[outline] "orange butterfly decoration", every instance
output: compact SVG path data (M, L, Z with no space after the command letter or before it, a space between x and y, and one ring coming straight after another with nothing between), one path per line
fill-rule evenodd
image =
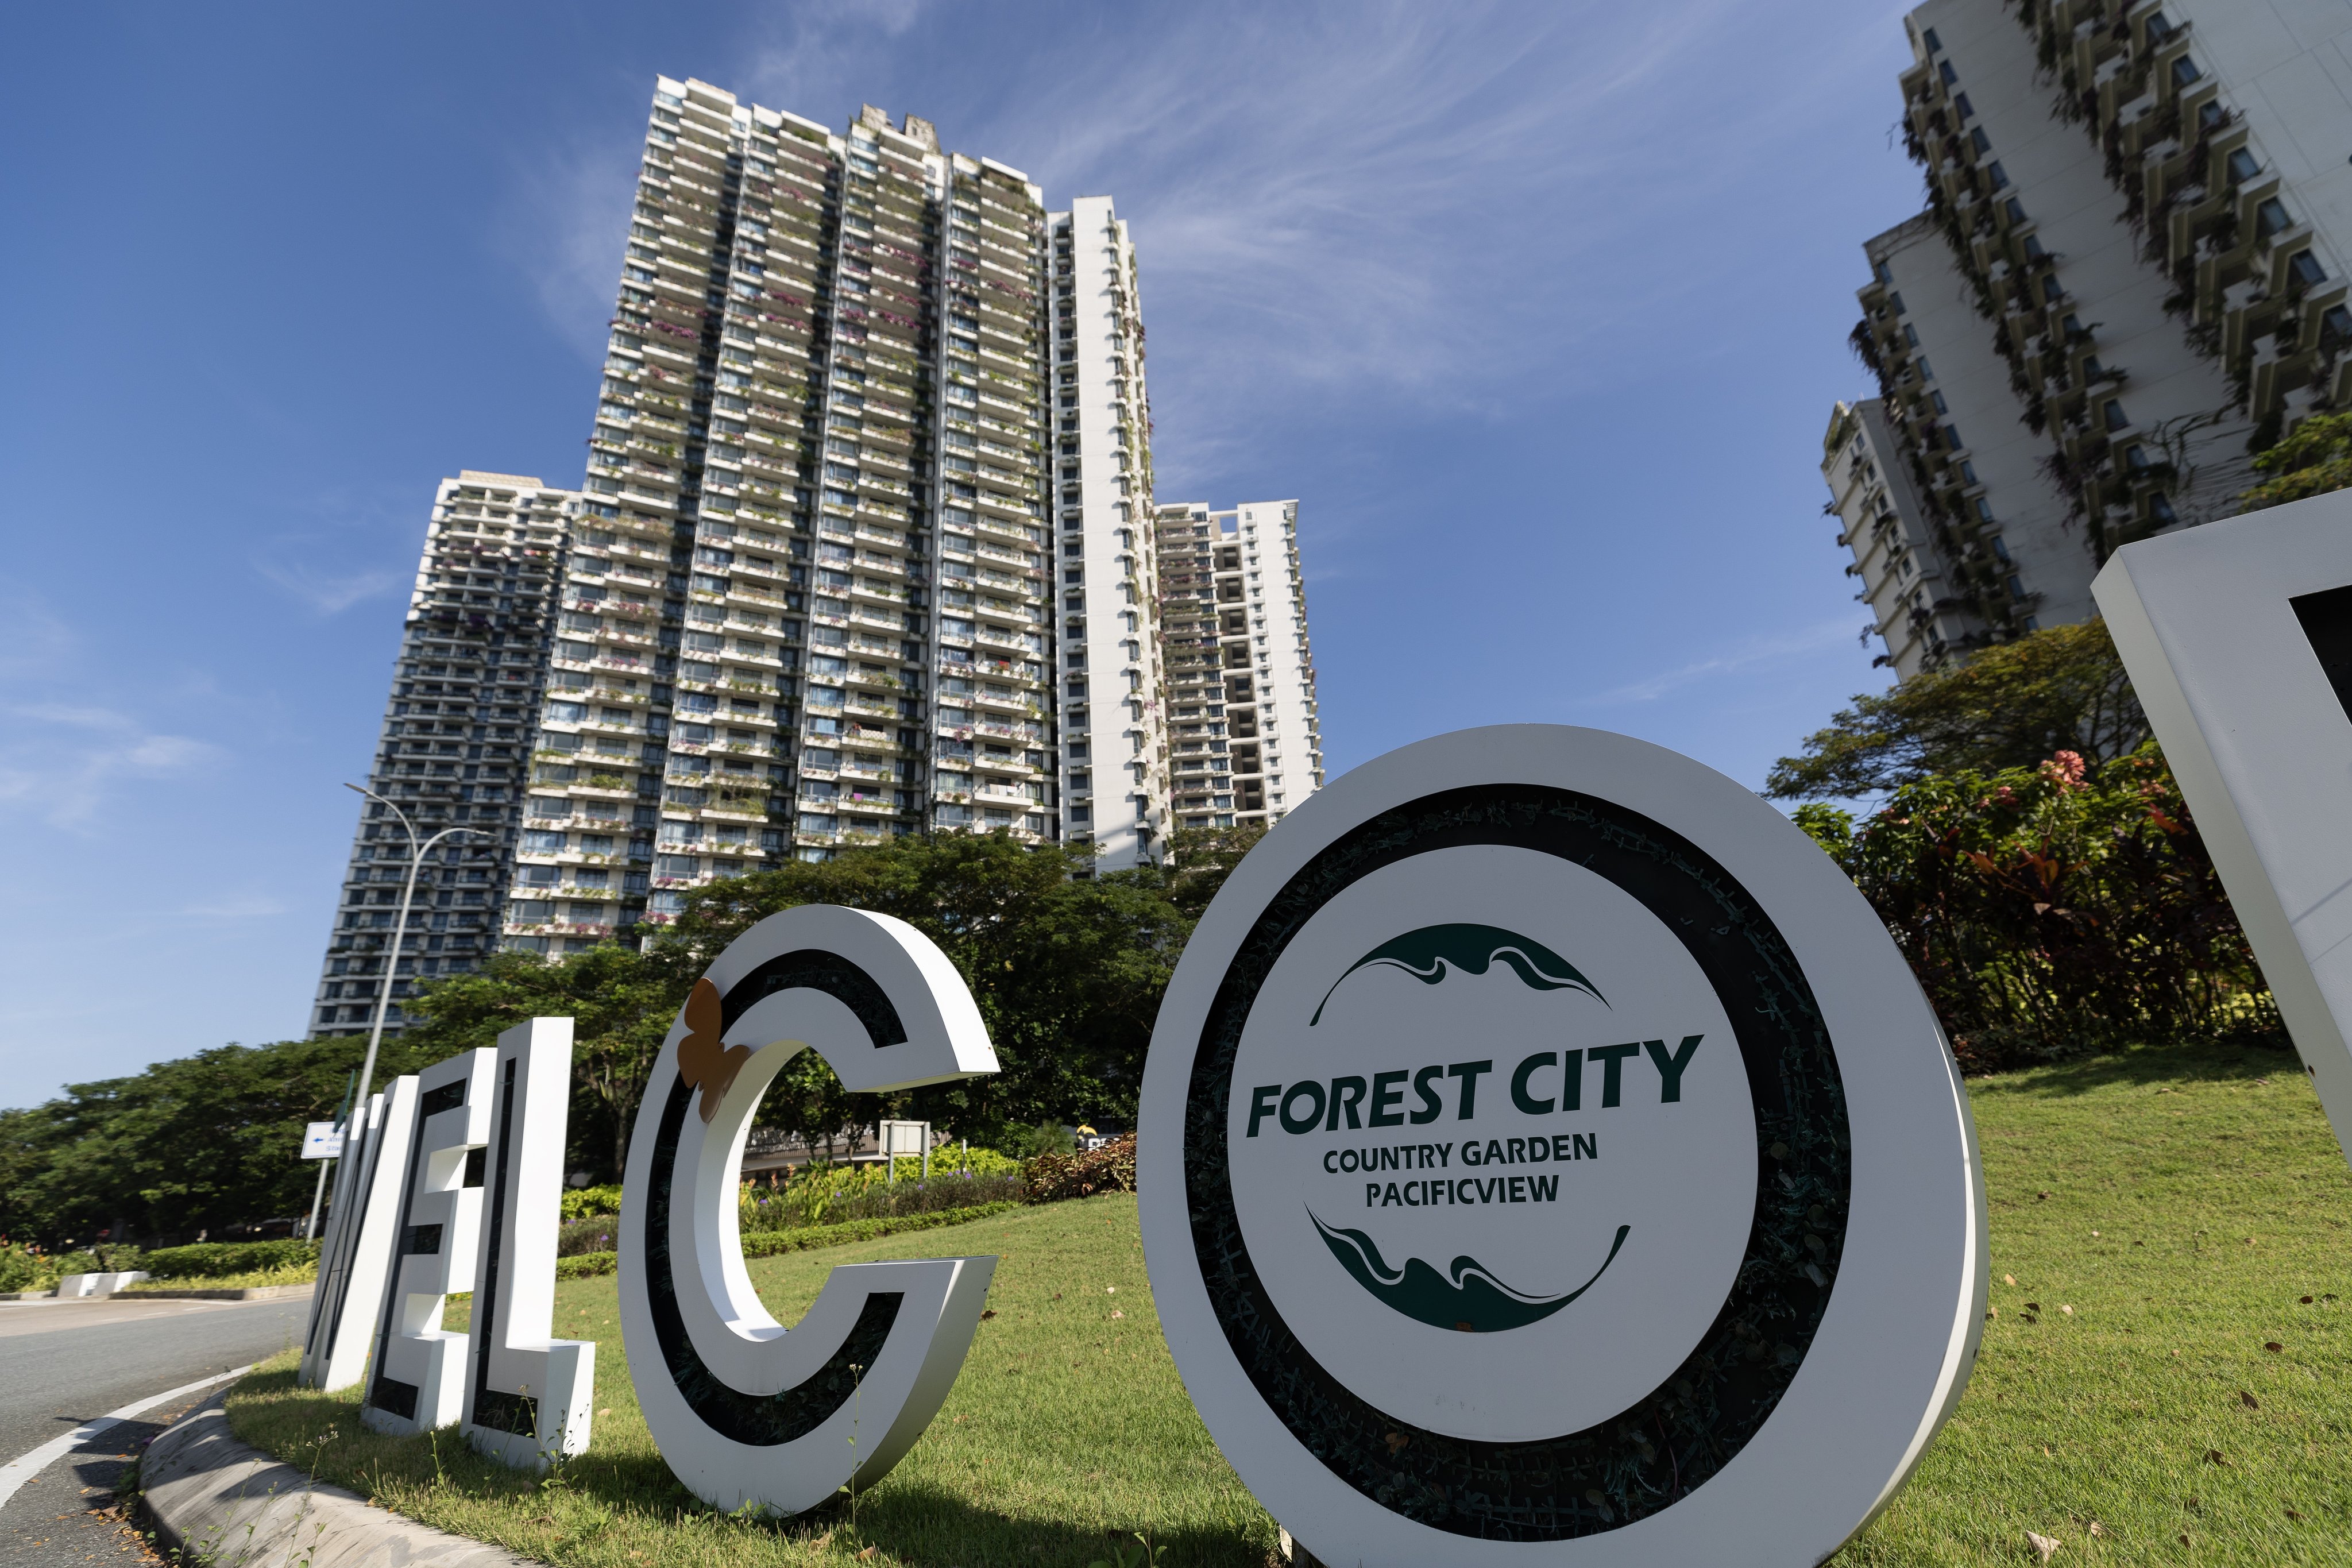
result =
M677 1048L680 1079L700 1089L700 1115L706 1123L710 1121L719 1103L752 1052L748 1046L724 1047L721 1040L724 1022L720 994L713 983L707 976L697 981L683 1011L689 1032Z

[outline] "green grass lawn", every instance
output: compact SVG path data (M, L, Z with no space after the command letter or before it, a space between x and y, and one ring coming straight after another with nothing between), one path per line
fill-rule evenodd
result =
M2153 1050L1976 1081L1971 1095L1989 1184L1993 1310L1967 1395L1902 1495L1839 1562L1871 1565L2030 1562L2027 1531L2062 1542L2061 1563L2345 1563L2352 1558L2352 1178L2294 1055L2281 1050Z
M1971 1085L1991 1199L1994 1320L1965 1400L1905 1492L1839 1563L1876 1565L2035 1562L2028 1531L2060 1541L2064 1563L2344 1563L2352 1549L2352 1178L2291 1055L2175 1048L2012 1075ZM857 1508L779 1526L711 1515L676 1484L648 1439L628 1385L612 1279L560 1283L556 1332L599 1340L598 1412L593 1450L546 1487L471 1456L459 1442L378 1438L358 1427L354 1400L294 1389L289 1356L247 1380L230 1404L240 1434L399 1511L567 1568L862 1562L950 1568L1084 1566L1130 1531L1150 1531L1164 1563L1261 1568L1274 1553L1274 1525L1225 1466L1184 1396L1152 1311L1131 1198L1113 1196L1030 1208L967 1226L751 1262L751 1276L780 1319L794 1321L835 1264L892 1256L1001 1253L987 1320L952 1395L921 1443Z

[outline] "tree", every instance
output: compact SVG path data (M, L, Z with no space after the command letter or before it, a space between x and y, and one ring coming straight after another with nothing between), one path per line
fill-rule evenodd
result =
M90 1239L102 1230L158 1239L303 1213L310 1204L316 1167L298 1158L305 1122L331 1119L365 1048L364 1039L340 1037L219 1047L152 1066L133 1076L68 1086L63 1097L35 1108L0 1112L0 1233L52 1246ZM387 1037L379 1062L379 1084L436 1058L412 1041Z
M1870 795L1935 775L2032 766L2063 750L2102 763L2133 752L2150 734L2147 721L2104 624L2095 621L2045 628L1980 650L1961 664L1916 676L1883 694L1864 694L1806 741L1802 753L1775 763L1765 793L1777 798L1816 799Z
M495 954L477 972L427 984L404 1010L424 1021L406 1031L404 1044L425 1062L438 1061L461 1051L494 1045L500 1033L533 1016L570 1016L574 1020L573 1089L569 1157L572 1166L614 1180L625 1166L629 1136L639 1099L667 1033L693 981L680 953L657 948L652 954L609 943L552 961L520 952Z
M2243 510L2260 510L2352 486L2352 413L2314 415L2303 420L2287 438L2253 458L2255 469L2272 477L2242 493Z
M893 915L917 927L940 945L970 984L995 1045L1002 1069L997 1076L919 1089L900 1101L910 1111L981 1141L1038 1121L1080 1119L1132 1126L1143 1063L1159 1003L1192 923L1168 898L1166 874L1155 867L1075 879L1087 859L1059 845L1025 846L1001 833L910 837L818 862L795 862L691 891L671 937L688 973L695 973L758 919L803 903L828 902Z
M1981 774L1965 771L1906 783L1862 821L1837 808L1811 803L1795 812L1796 820L1853 879L1909 962L1968 1069L1990 1070L2084 1049L2235 1033L2274 1035L2280 1026L2274 1005L2180 792L2152 742L2126 757L2095 767L2068 751L2033 766Z
M1168 892L1171 902L1190 919L1198 921L1234 868L1268 831L1263 823L1252 822L1234 826L1178 829L1171 837L1169 856L1171 871Z

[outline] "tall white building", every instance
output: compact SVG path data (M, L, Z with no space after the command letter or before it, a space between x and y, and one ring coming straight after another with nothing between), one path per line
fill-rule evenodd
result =
M1325 782L1318 702L1297 533L1297 502L1281 500L1214 511L1204 504L1181 502L1158 509L1156 549L1162 594L1159 611L1165 647L1169 718L1169 777L1178 826L1209 827L1277 821Z
M1073 844L1093 844L1105 869L1126 868L1155 858L1154 845L1166 832L1169 808L1156 562L1151 545L1150 416L1143 373L1144 346L1134 245L1108 197L1082 197L1047 219L1053 244L1053 475L1056 522L1064 835Z
M451 826L470 830L446 842L420 872L396 974L386 972L410 853L407 837L382 804L363 803L314 999L310 1029L320 1035L363 1034L383 986L391 985L393 1027L401 1021L398 1002L422 979L466 972L498 946L513 879L524 782L544 689L563 552L582 497L532 477L467 470L438 486L366 787L399 805L425 837ZM591 923L612 928L612 899L631 891L642 900L653 817L616 795L598 863L606 880Z
M447 971L474 891L484 915L474 942L562 953L671 920L691 886L921 830L1003 829L1024 840L1102 842L1112 867L1146 856L1164 820L1151 592L1149 434L1132 246L1105 200L1081 201L1049 225L1039 187L1003 163L942 149L930 123L867 108L842 132L692 80L656 82L582 489L471 472L442 487L394 701L382 781L431 830L493 803L460 796L474 767L502 770L497 847L429 883L452 928L408 947L416 974ZM366 895L360 928L340 916L312 1026L353 1027L388 847L367 820L349 887ZM1106 799L1089 776L1104 746L1154 763ZM432 770L414 778L406 767L425 688L436 686ZM1087 809L1064 799L1063 723L1079 733ZM484 605L475 548L512 552ZM505 536L450 530L477 503ZM427 637L459 603L467 644ZM527 640L519 623L525 588L538 595ZM1084 657L1065 672L1064 638Z
M1895 466L1907 473L1945 602L1928 606L1969 646L2092 614L2087 580L2121 542L2232 513L2253 477L2251 458L2310 413L2352 399L2346 258L2352 255L2352 169L2336 154L2352 101L2342 47L2352 40L2352 10L2179 0L2116 5L2111 0L1931 0L1906 18L1916 62L1902 79L1906 145L1927 174L1928 212L1873 241L1855 346L1880 378L1880 408ZM1887 596L1850 517L1841 534L1874 602ZM1906 674L1944 658L1900 651L1898 628L1886 658ZM1823 459L1842 518L1847 515L1840 460L1832 441Z

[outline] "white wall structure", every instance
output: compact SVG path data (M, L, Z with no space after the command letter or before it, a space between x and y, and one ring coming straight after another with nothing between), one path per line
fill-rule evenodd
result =
M2352 837L2345 831L2347 784L2352 778L2352 492L2336 491L2187 532L2125 546L2102 572L2096 586L2105 617L2341 1145L2352 1158Z
M592 1434L595 1342L551 1338L557 1234L560 1226L573 1033L570 1017L541 1017L516 1026L499 1035L491 1068L494 1110L487 1133L476 1282L467 1353L468 1373L463 1429L474 1447L513 1467L545 1470L554 1460L585 1452Z
M1160 563L1160 622L1170 715L1168 768L1178 826L1213 827L1275 822L1322 785L1324 775L1318 696L1297 537L1298 502L1289 500L1245 504L1220 511L1201 503L1171 503L1157 510L1154 549Z
M1064 834L1072 843L1094 845L1102 869L1121 869L1151 860L1168 821L1157 566L1150 535L1152 506L1149 406L1135 246L1109 197L1082 197L1047 218L1053 247L1053 485L1057 534L1060 710L1064 745Z
M2093 0L1931 0L1906 18L1916 62L1902 77L1906 142L1927 174L1929 211L1867 245L1874 270L1854 342L1873 369L1956 607L1976 620L1969 646L2092 615L2087 576L2122 543L2232 514L2255 477L2251 459L2305 416L2352 399L2346 261L2352 257L2352 171L2336 153L2352 88L2340 59L2352 20L2338 5L2295 8L2196 0L2114 7Z
M815 1048L854 1092L880 1092L996 1071L996 1060L977 1008L950 962L922 934L894 918L828 906L802 906L765 919L730 944L698 984L669 1034L648 1082L631 1143L620 1236L622 1315L633 1383L654 1440L681 1482L715 1509L799 1513L851 1487L871 1487L909 1449L947 1396L976 1330L996 1259L985 1256L837 1267L801 1323L787 1330L763 1308L744 1268L738 1231L740 1167L753 1113L774 1075L803 1049Z
M414 1142L406 1156L407 1178L395 1228L397 1249L377 1319L373 1370L360 1418L371 1429L402 1436L454 1425L464 1415L468 1336L442 1329L448 1294L474 1290L481 1227L485 1147L490 1141L497 1051L484 1047L449 1058L417 1073L418 1099Z
M1189 1394L1243 1481L1317 1560L1359 1565L1823 1563L1894 1496L1961 1395L1983 1325L1987 1274L1985 1202L1972 1128L1956 1065L1909 967L1854 885L1787 818L1731 779L1646 742L1593 731L1523 724L1445 734L1388 754L1336 780L1273 829L1219 890L1187 947L1155 1026L1138 1128L1141 1227L1161 1322Z
M369 1097L359 1151L340 1163L299 1376L303 1384L332 1393L360 1382L374 1347L377 1316L401 1242L399 1218L416 1116L417 1079L408 1074Z

